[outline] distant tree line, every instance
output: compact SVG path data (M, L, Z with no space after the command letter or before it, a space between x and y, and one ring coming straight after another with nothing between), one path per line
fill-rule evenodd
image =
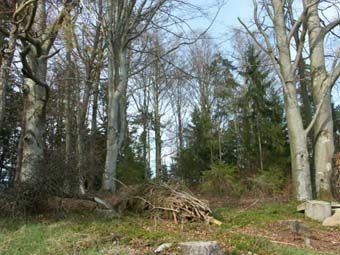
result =
M338 19L324 23L320 18L319 8L325 8L314 1L282 1L276 0L254 1L255 14L253 28L241 22L243 29L235 29L233 54L227 54L210 39L207 31L185 31L185 20L179 13L184 10L198 16L201 10L188 2L176 0L111 1L103 0L65 1L25 0L21 1L6 1L0 4L0 181L4 186L33 185L45 178L62 192L68 194L81 194L102 190L112 192L117 191L117 185L141 183L153 179L159 181L180 180L192 185L203 185L204 189L237 193L236 182L248 189L273 184L272 188L282 190L284 182L293 182L296 199L303 200L314 197L331 198L332 157L340 145L340 107L330 96L340 74L340 68L336 54L330 67L327 53L338 46L333 40L329 50L327 42L340 23Z

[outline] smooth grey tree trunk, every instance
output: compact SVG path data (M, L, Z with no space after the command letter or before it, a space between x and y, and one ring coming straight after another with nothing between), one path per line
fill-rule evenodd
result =
M274 21L275 33L279 55L279 60L281 79L283 86L285 101L285 105L287 120L290 146L292 173L296 199L301 201L311 199L312 197L312 190L310 168L307 140L307 134L305 131L298 101L296 89L296 80L295 71L292 64L290 51L290 47L287 36L283 6L281 0L272 0L274 15Z
M128 72L127 49L116 48L112 47L111 50L112 54L109 61L109 73L108 96L108 110L107 108L108 118L107 137L105 167L103 175L102 188L104 190L115 192L116 190L116 183L117 163L120 147L122 144L125 133L126 123L125 118L126 118L125 114L126 109L121 109L126 107L126 103L124 99L126 99L127 86Z
M47 99L46 89L38 84L30 78L25 78L24 91L24 116L25 128L23 136L23 148L22 161L20 175L20 182L25 183L34 183L35 179L33 178L39 178L36 175L44 156L44 145L45 123L45 115ZM44 63L41 68L45 68Z
M109 72L108 77L108 108L107 148L104 173L103 172L102 190L115 191L116 187L115 182L118 154L123 143L126 132L127 87L129 71L129 62L131 54L127 54L131 42L146 31L157 12L167 0L149 1L143 1L138 4L138 1L126 0L128 1L106 1L107 15L105 25L106 40L108 51Z
M36 11L33 16L34 22L30 23L28 18L25 30L34 35L35 42L32 44L27 35L20 38L22 42L23 48L21 54L21 58L23 65L23 72L25 79L23 87L24 101L24 131L22 135L22 154L21 169L19 178L22 183L34 184L36 179L40 177L37 174L41 165L44 155L45 121L46 107L49 94L49 88L46 83L47 65L48 57L57 35L66 15L70 13L77 4L72 2L65 3L65 5L59 16L55 19L53 24L47 26L46 0L38 0L38 1L30 3L37 8L31 8L31 11Z
M324 40L323 33L318 14L318 4L315 4L309 8L307 23L309 35L309 43L311 58L311 64L313 99L315 105L322 103L321 109L318 115L313 128L314 134L314 154L315 176L316 193L319 198L326 199L332 198L331 186L332 166L332 161L334 154L334 144L333 121L331 103L331 92L328 90L327 85L328 74L326 70L324 50ZM309 3L314 2L310 0Z
M23 87L24 103L24 124L25 128L23 133L22 148L22 158L20 176L20 182L23 183L34 184L39 177L37 174L41 165L44 155L45 122L46 107L48 98L48 88L42 84L46 84L47 66L47 58L42 58L40 54L48 56L48 51L44 48L40 50L42 51L39 55L32 47L30 51L27 55L27 68L32 69L24 71L24 83ZM42 37L46 27L46 20L47 16L46 11L46 1L40 0L37 4L37 9L35 18L35 22L31 29ZM30 77L28 76L34 76L35 80ZM26 41L23 41L23 45L25 45Z
M294 183L296 199L300 201L307 200L312 198L312 190L310 168L308 149L307 142L307 136L304 129L299 106L298 107L297 100L292 100L286 97L286 111L288 127L288 131L290 144L291 164L292 168L293 183ZM288 85L293 89L295 89L294 85Z

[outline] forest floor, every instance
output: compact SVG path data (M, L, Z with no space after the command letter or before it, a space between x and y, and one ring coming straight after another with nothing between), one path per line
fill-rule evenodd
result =
M181 225L177 225L172 222L159 219L152 219L130 214L114 219L103 219L92 213L62 216L41 215L29 218L5 218L0 219L0 254L4 255L37 254L85 254L92 255L103 254L108 255L141 254L154 254L154 250L162 243L201 240L213 240L218 241L222 249L228 254L283 254L287 255L312 254L340 254L340 228L323 228L320 223L306 219L303 214L296 212L297 202L249 199L234 202L227 201L216 203L213 207L215 217L223 222L222 226L209 225L202 223L188 223ZM297 232L293 230L287 220L300 220L304 226ZM176 250L169 250L166 254L176 254Z

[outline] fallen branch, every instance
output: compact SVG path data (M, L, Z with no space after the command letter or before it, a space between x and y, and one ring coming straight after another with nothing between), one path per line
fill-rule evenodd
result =
M95 202L98 204L102 205L103 206L107 209L111 210L112 208L112 206L107 202L97 197L94 197L93 200Z

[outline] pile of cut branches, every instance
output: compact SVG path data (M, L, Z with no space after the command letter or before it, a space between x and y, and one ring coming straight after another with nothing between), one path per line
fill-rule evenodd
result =
M189 221L202 221L220 225L222 223L211 216L211 210L207 204L207 203L193 196L188 189L186 189L184 185L176 184L170 184L155 182L152 182L145 184L131 190L124 203L125 209L140 213L145 213L154 218L170 219L177 223L183 223Z

